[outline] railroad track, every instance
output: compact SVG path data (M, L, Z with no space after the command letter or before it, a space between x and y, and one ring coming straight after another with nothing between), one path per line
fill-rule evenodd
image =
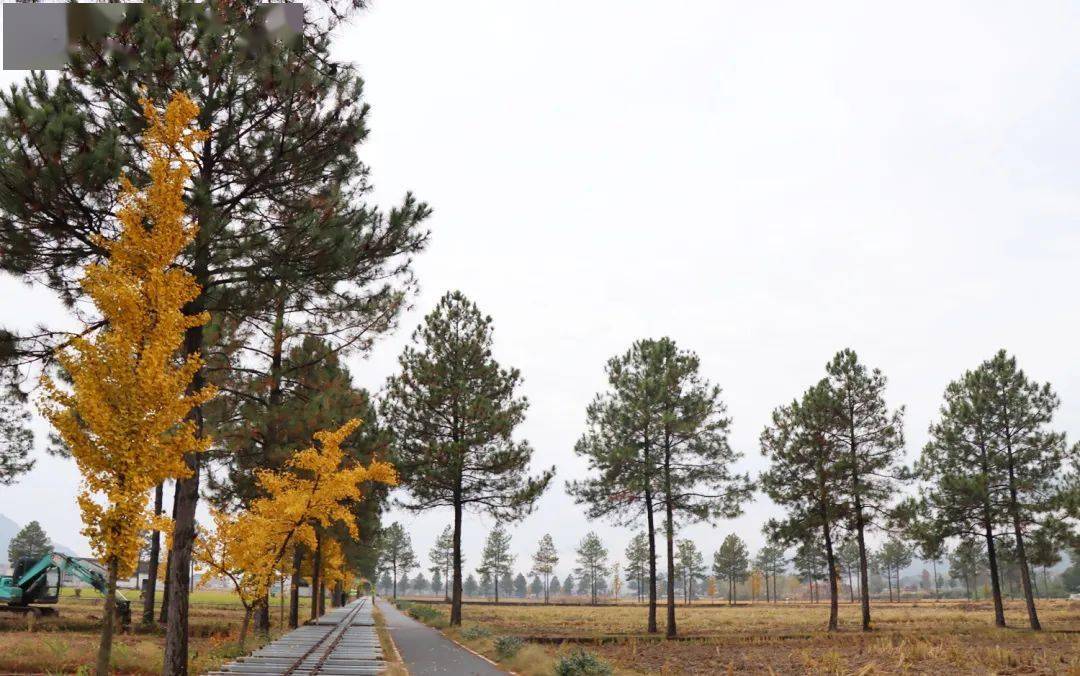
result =
M209 676L365 676L378 674L383 668L381 648L374 627L371 604L369 598L361 598L341 608L333 609L314 622L296 629L248 656L223 666L219 671L210 672Z

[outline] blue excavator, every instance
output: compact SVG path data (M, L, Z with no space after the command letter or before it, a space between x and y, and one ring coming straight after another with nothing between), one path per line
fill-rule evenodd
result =
M40 615L55 614L55 609L47 606L58 603L63 577L69 574L84 581L103 595L107 592L107 580L102 570L96 565L53 551L37 559L23 559L16 562L12 576L0 576L0 610ZM129 626L131 621L130 601L117 591L117 612L124 627Z

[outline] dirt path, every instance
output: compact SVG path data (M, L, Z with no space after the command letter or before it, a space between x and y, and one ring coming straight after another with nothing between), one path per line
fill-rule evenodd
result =
M384 618L401 658L412 676L426 676L430 674L464 676L504 676L505 672L449 640L439 632L403 614L385 600L378 599L376 603Z

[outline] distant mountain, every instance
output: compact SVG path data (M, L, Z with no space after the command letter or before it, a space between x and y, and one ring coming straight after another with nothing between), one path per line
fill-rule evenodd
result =
M9 542L22 528L22 526L0 513L0 560L6 561ZM61 544L53 542L53 549L57 552L71 556L79 556L75 551Z

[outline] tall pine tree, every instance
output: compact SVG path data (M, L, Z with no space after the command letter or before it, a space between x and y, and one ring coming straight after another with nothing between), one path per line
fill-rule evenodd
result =
M386 573L390 575L393 598L397 598L399 585L409 571L420 566L413 552L410 536L399 522L394 522L380 533L378 542L379 556L379 567Z
M676 558L677 576L682 585L682 592L684 604L689 605L695 597L695 584L703 582L707 571L703 555L692 540L684 539L678 542L676 550Z
M868 370L853 350L844 349L826 367L828 385L832 399L833 424L830 432L831 440L844 449L844 469L847 479L844 491L850 504L848 528L854 532L860 554L860 576L862 629L869 632L871 625L868 578L868 554L865 535L867 531L880 523L896 493L903 474L901 463L903 454L903 407L890 411L884 397L887 379L879 369Z
M412 335L413 342L400 356L401 373L389 379L382 412L394 436L394 462L412 499L403 506L416 511L448 506L454 511L451 625L461 624L462 569L461 542L463 511L468 508L487 513L506 524L527 515L554 475L554 467L531 477L527 472L533 450L527 442L513 439L514 430L524 419L527 402L515 393L522 377L516 369L502 369L492 356L492 321L459 291L447 293Z
M586 411L588 429L575 447L575 453L588 458L593 477L568 483L568 490L578 502L589 505L589 517L607 516L626 522L645 515L650 549L650 591L649 632L656 632L655 513L663 514L667 569L667 637L677 636L675 612L675 537L677 522L712 521L741 514L741 506L751 493L749 476L733 473L731 466L741 455L728 445L729 419L718 389L699 375L699 358L691 352L680 350L670 338L637 341L626 354L609 360L607 370L610 392L598 396Z
M649 548L645 533L639 532L632 537L625 550L625 555L627 562L625 573L628 583L635 589L638 602L643 602L646 597L646 581L649 575Z
M778 576L784 573L787 563L785 547L772 538L768 543L759 550L754 565L763 571L765 581L767 601L778 602Z
M543 535L533 556L532 574L542 577L544 585L544 602L548 604L550 596L549 592L551 579L559 561L559 557L552 538L550 534Z
M1064 435L1048 429L1060 402L1049 385L1030 381L1013 358L1002 351L973 371L969 371L947 387L939 421L931 427L931 437L915 469L926 483L925 502L942 536L983 537L988 558L996 625L1005 627L1000 576L1003 537L1008 537L1013 544L1031 628L1040 629L1025 540L1041 516L1062 504L1055 498L1067 490L1061 471L1075 449L1066 447Z
M500 586L505 594L511 592L503 578L509 579L511 568L516 557L512 554L510 548L511 542L509 534L501 524L497 523L489 534L482 552L481 561L478 571L489 577L493 582L494 598L496 605L499 601Z
M768 470L762 474L761 481L766 494L777 504L787 509L788 517L781 521L772 521L770 530L779 539L787 543L797 542L809 530L820 531L824 547L829 582L830 604L828 631L836 631L838 627L838 571L835 537L849 510L843 489L847 484L844 449L829 432L833 423L830 394L827 382L823 381L807 391L801 399L774 410L771 425L762 432L760 439L762 453L771 462Z
M449 586L454 557L453 540L453 525L447 525L429 551L429 559L432 565L433 580L438 576L442 582L445 600L450 601Z
M714 553L713 566L713 572L718 578L727 581L729 606L734 604L736 599L736 586L748 578L750 564L749 553L745 543L738 535L733 533L726 536L719 549Z
M578 576L579 588L583 593L588 593L590 597L590 604L596 605L604 584L604 577L608 574L607 551L599 537L595 532L589 532L581 541L576 551L578 565L574 572Z

